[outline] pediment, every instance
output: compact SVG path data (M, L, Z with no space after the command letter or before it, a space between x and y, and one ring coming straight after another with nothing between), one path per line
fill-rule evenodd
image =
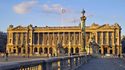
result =
M13 30L23 30L27 28L20 26L16 26L18 27L13 28Z
M87 27L87 29L96 29L100 26L97 24L93 23L92 25Z
M109 24L105 24L99 27L97 28L100 29L112 29L112 28Z

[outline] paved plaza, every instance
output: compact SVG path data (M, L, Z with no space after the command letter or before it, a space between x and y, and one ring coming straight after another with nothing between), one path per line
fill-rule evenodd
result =
M125 60L118 58L95 58L91 60L86 64L82 65L78 70L125 70Z

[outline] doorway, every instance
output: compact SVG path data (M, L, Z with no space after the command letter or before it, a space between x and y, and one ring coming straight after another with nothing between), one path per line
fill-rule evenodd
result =
M101 49L99 49L99 54L101 54Z
M107 48L104 48L104 54L107 54Z

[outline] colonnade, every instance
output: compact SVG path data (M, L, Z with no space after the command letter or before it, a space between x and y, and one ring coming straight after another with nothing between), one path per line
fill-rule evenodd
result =
M23 54L32 54L30 55L35 54L51 54L49 53L53 54L57 52L57 49L59 43L64 49L66 52L66 47L68 50L68 54L72 53L70 52L75 53L77 53L74 51L78 51L76 52L79 53L81 46L81 33L79 32L39 32L27 33L21 32L23 33L19 32L21 33L13 33L11 37L10 37L12 41L13 42L9 42L9 44L10 44L14 47L9 47L8 45L8 53Z

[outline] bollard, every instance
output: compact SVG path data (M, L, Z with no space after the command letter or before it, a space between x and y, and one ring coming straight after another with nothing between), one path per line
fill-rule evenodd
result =
M64 60L62 58L60 61L60 70L64 70Z
M73 69L74 67L74 58L70 58L70 69Z
M77 59L75 61L75 65L78 66L78 57L74 58Z
M52 62L43 62L42 65L42 69L40 70L52 70Z

